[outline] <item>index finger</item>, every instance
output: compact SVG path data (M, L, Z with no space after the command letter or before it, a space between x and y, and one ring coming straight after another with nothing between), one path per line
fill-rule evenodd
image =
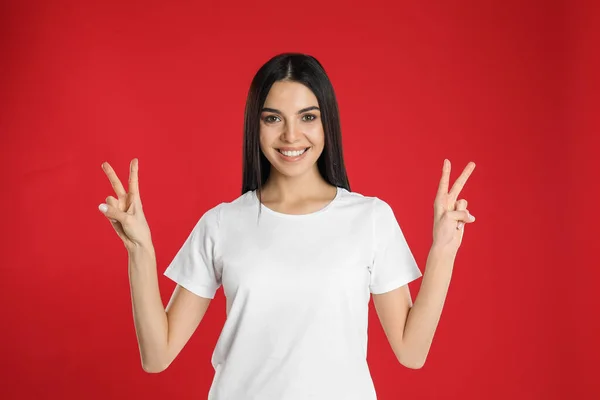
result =
M449 182L451 166L449 160L445 159L444 162L443 166L442 177L441 177L438 189L438 196L440 195L444 195L448 193Z
M115 172L108 162L103 162L102 167L118 197L118 198L122 198L126 196L126 192L121 182L117 176Z
M473 171L475 167L475 163L470 161L452 187L449 194L455 202L469 177Z
M138 173L138 160L139 159L135 158L131 161L130 166L130 174L128 188L130 193L133 194L138 194L139 192Z

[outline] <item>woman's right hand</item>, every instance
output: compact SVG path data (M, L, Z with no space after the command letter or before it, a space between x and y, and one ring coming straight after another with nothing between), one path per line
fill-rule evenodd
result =
M138 176L138 159L136 158L130 162L130 172L128 188L130 192L126 192L121 182L113 169L108 162L103 162L102 167L115 191L117 198L109 195L106 199L106 204L100 204L99 209L108 219L129 252L140 247L151 248L152 244L150 230L143 212L141 200L139 193Z

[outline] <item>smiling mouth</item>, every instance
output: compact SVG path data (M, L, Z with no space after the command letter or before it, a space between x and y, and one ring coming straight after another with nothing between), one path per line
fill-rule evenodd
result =
M301 155L305 153L311 147L308 147L302 150L288 151L277 149L277 151L285 156L292 157L296 157Z

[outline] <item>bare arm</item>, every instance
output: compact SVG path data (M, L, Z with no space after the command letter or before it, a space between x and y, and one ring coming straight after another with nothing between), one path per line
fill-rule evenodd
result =
M140 246L128 252L129 257L129 273L134 322L143 369L147 372L154 373L164 371L178 355L200 323L209 305L211 299L198 296L192 293L178 285L175 289L166 310L163 306L158 284L158 277L155 254L153 246L145 247Z
M99 209L107 218L118 235L123 241L128 253L128 269L134 322L143 369L148 372L160 372L167 368L187 342L201 321L211 300L197 296L177 285L166 311L163 305L159 289L156 259L149 226L144 215L139 188L138 175L139 161L136 157L130 162L129 193L126 191L109 162L103 162L102 167L118 197L108 196L105 204L100 204Z
M373 296L374 305L386 335L394 353L401 364L412 369L421 368L424 364L430 349L435 332L439 323L451 278L454 261L454 257L432 249L429 254L425 271L419 293L413 305L407 285L386 293Z
M475 163L469 163L448 193L450 169L450 162L445 160L437 196L434 205L434 240L428 256L421 286L414 305L412 305L407 285L387 293L373 296L375 306L389 342L398 360L407 367L415 369L423 366L428 354L439 322L451 279L457 252L462 241L465 224L474 222L475 218L468 213L466 199L457 199L465 183L475 167Z

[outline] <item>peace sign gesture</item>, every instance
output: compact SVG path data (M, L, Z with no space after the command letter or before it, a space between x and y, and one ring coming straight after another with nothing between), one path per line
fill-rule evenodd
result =
M128 251L140 247L152 247L150 230L143 212L141 200L139 193L138 176L138 158L131 160L130 167L129 184L128 186L129 192L126 192L121 182L113 169L107 161L102 164L102 168L107 176L118 198L109 195L106 199L106 204L100 204L99 209L110 221L118 236L123 240L124 244Z
M475 218L468 212L467 208L468 202L464 199L458 200L458 197L468 179L475 167L475 163L469 162L450 190L448 192L451 167L450 160L444 160L443 172L434 204L434 224L433 235L434 245L438 245L444 247L450 246L450 250L457 251L462 241L464 230L464 224L474 222Z

